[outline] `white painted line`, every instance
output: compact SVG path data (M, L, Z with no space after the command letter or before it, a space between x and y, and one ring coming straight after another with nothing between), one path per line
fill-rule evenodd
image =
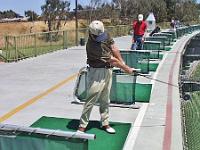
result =
M139 131L140 130L143 119L148 107L149 103L143 103L141 108L140 109L140 110L134 124L132 126L130 130L126 141L124 145L123 150L133 150ZM157 79L157 78L159 71L161 68L170 51L169 51L165 53L163 58L160 63L154 75L153 74L153 79ZM151 94L153 90L154 90L155 80L151 80L152 87Z
M147 103L143 103L141 108L140 109L140 110L134 124L132 124L132 126L130 130L126 141L124 145L123 150L133 150L136 140L137 137L142 123L143 119L149 104Z

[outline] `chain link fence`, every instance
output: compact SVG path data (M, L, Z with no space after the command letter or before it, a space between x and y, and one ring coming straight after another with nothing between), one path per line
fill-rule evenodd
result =
M200 135L200 121L199 123L200 117L200 100L199 102L200 96L200 51L199 47L200 39L200 34L198 34L198 35L191 39L188 43L182 56L182 63L180 75L180 89L182 98L181 105L183 131L184 145L184 150L196 150L200 149L200 145L199 141Z

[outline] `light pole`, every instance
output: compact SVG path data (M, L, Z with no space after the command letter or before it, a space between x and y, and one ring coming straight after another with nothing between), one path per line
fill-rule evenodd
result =
M75 0L75 16L76 22L75 20L76 33L76 44L78 47L78 11L77 13L78 2L79 1Z

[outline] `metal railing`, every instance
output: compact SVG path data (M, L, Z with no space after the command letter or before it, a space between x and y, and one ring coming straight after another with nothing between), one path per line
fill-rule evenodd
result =
M54 51L59 50L78 45L80 41L76 42L76 30L66 30L62 31L58 31L46 32L27 34L14 36L9 35L5 36L3 40L0 40L3 42L3 46L1 46L1 52L0 57L5 60L3 61L9 62L16 61L27 58L31 57L35 57L39 55L48 53ZM108 27L106 28L113 38L114 37L126 35L129 33L131 27L129 26L119 25L121 26L114 26ZM79 29L78 32L78 40L82 39L87 40L88 33L88 29Z

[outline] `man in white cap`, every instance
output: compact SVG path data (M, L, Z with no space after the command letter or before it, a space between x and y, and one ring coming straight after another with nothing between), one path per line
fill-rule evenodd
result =
M144 15L140 14L139 13L138 18L137 20L133 22L133 29L134 33L133 36L131 49L134 49L141 50L143 45L145 34L147 28L147 24L144 20L143 22L143 16Z
M89 66L88 71L88 77L87 94L86 99L83 110L80 120L80 124L77 132L81 133L85 132L87 126L89 122L89 118L93 107L96 102L99 102L100 107L99 112L100 110L102 128L107 132L113 134L115 133L115 129L112 128L109 124L109 108L110 96L110 92L112 81L112 67L114 66L120 68L126 72L130 74L136 71L134 68L131 68L124 64L120 53L118 49L114 44L114 41L107 32L104 32L104 24L100 21L96 20L91 22L89 26L89 36L88 41L86 45L87 58L87 62Z

